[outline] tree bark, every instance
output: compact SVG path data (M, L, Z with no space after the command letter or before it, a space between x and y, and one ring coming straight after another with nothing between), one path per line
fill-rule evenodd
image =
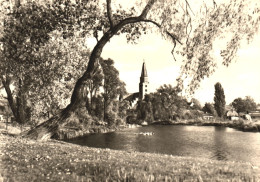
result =
M7 94L7 99L12 112L15 118L17 118L16 106L14 100L10 87L10 80L8 78L4 79L2 75L1 77L1 80L5 89L5 90Z
M19 87L18 93L16 99L16 122L20 124L21 125L23 125L26 121L27 120L25 111L26 107L26 103L25 99L23 85L22 80L20 77L18 83L19 84L18 89Z
M10 88L10 78L7 77L5 78L4 79L2 75L1 80L2 82L4 87L7 94L7 99L12 112L16 122L22 125L23 124L25 123L28 118L27 119L26 108L26 100L24 94L23 84L22 83L22 79L19 79L18 84L19 84L18 89L19 87L17 96L18 97L14 98ZM16 103L14 100L16 99Z
M84 98L84 88L87 81L91 79L95 74L98 61L100 59L102 51L104 47L112 37L118 33L124 26L128 24L140 22L140 21L144 20L147 14L155 2L157 0L149 0L143 11L140 16L127 18L121 21L115 25L112 22L110 29L104 33L103 37L98 41L91 54L90 57L87 69L83 75L83 76L78 79L75 85L71 98L70 104L66 108L50 119L27 132L22 134L24 136L35 139L39 140L43 140L52 137L59 128L61 126L65 124L67 118L69 118L72 113L79 107ZM111 24L112 20L111 9L108 7L109 11L109 20L111 17ZM109 2L107 6L111 6Z

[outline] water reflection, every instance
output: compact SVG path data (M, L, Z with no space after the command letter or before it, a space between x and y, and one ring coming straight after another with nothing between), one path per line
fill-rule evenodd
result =
M214 130L215 128L214 137L214 141L213 148L214 150L212 158L214 159L223 160L227 160L228 158L228 151L226 150L227 148L225 141L226 141L225 139L226 127L215 127Z
M138 151L142 152L159 153L181 156L201 157L205 158L221 160L227 160L249 162L260 165L260 133L241 132L233 129L223 127L203 126L146 126L148 127L136 128L118 132L102 134L94 134L75 140L71 140L70 142L82 145L86 145L92 147L116 149L117 150ZM141 132L153 132L155 135L148 136L140 135Z

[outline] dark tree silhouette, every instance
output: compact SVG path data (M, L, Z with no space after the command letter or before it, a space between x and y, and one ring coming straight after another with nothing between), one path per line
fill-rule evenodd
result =
M231 104L236 110L238 112L248 112L256 110L257 106L253 98L252 98L248 96L244 99L240 98L236 98Z
M215 84L215 90L214 103L214 107L218 115L218 116L222 118L224 116L225 112L225 108L226 104L224 90L222 87L222 86L219 82Z

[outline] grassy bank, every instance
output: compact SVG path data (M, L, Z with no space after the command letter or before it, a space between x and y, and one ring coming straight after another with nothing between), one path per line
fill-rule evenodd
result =
M2 130L0 135L1 149L0 181L91 181L159 181L205 181L228 180L256 181L260 180L260 170L258 166L253 166L248 163L227 162L211 160L199 158L179 157L167 155L154 154L111 150L107 149L98 149L85 147L52 140L44 142L39 142L32 140L18 138L10 136Z

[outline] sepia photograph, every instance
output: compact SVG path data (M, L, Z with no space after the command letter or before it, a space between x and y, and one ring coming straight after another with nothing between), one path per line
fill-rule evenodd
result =
M43 182L47 181L60 182L108 182L113 181L136 182L228 181L255 182L260 180L260 0L62 0L0 0L0 182Z

